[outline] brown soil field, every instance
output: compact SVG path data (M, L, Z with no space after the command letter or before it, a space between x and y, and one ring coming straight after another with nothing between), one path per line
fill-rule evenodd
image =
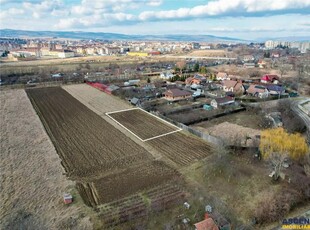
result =
M150 147L155 150L157 154L165 157L176 164L175 167L187 166L194 162L194 161L203 159L211 154L213 150L210 144L198 138L189 134L188 135L181 132L177 132L166 136L156 138L143 143L140 141L138 143L142 145L144 143L146 147ZM107 108L111 108L110 112L124 109L128 109L129 105L125 102L114 96L109 95L89 86L84 84L77 85L65 86L64 89L71 93L74 97L87 106L102 117L110 120L112 120L105 115ZM120 130L124 133L129 132L122 128ZM116 125L114 126L119 126L116 122L112 122ZM131 134L128 136L133 137L133 135ZM134 109L129 111L135 111Z
M105 203L120 199L137 192L143 191L170 181L171 182L179 177L179 173L175 170L169 167L160 161L151 161L146 163L142 165L137 165L133 167L124 169L124 171L117 173L108 175L96 180L89 182L94 185L97 192L95 199L96 205ZM93 185L88 184L85 188L92 186Z
M119 112L114 113L110 113L109 116L111 117L142 139L146 139L154 137L161 135L178 130L177 127L175 127L145 112L140 109L133 109L135 110L130 110Z
M70 181L63 175L64 171L60 164L60 160L51 141L45 131L24 90L1 90L0 93L1 108L0 113L0 169L0 229L92 229L92 224L89 219L91 210L86 209L80 199L75 194L74 183ZM74 196L74 203L69 206L64 205L62 201L62 195L67 192L71 192Z
M122 223L128 221L133 220L133 217L141 217L136 221L138 226L143 222L142 226L146 226L140 229L158 229L158 223L156 228L147 228L148 222L150 219L147 217L150 212L155 213L166 210L170 213L171 209L170 208L182 203L187 195L184 191L182 186L177 183L169 181L168 183L157 186L147 190L148 191L143 191L116 201L107 203L98 207L98 210L100 210L100 218L102 218L107 227L114 229L117 224L118 226L116 229L131 229L127 227L118 225Z
M171 168L161 161L155 161L153 157L143 147L132 140L77 100L67 92L59 87L28 89L27 93L43 124L56 148L68 176L77 181L77 187L80 194L86 204L99 210L98 216L103 214L100 210L101 206L106 206L108 202L117 202L116 208L124 208L126 214L130 213L130 218L135 219L142 216L140 212L134 211L132 207L126 203L126 197L134 196L139 193L149 194L155 187L162 186L167 183L180 184L183 179L177 171ZM177 192L171 190L171 193L167 193L163 201L158 201L161 205L164 201L164 207L176 202L176 197L179 202L183 195L180 189L177 196L173 197ZM115 220L114 216L107 216L103 219L105 224L112 222L117 224L129 218L122 219L119 215ZM150 196L145 194L145 199L150 200ZM157 208L150 208L151 211Z
M165 156L180 166L187 166L193 163L198 160L202 160L211 154L213 150L212 146L206 142L200 139L190 135L187 135L181 132L171 134L148 141L149 144L159 151Z
M61 157L63 166L64 166L69 177L90 177L103 176L103 173L108 173L113 170L131 166L151 159L151 155L143 148L132 141L96 114L91 111L85 106L73 98L69 93L58 87L51 87L49 88L40 88L27 90L27 93L38 113Z

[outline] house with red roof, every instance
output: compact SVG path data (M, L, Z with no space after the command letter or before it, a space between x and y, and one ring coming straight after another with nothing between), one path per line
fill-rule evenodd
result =
M279 79L278 75L267 74L265 75L261 78L261 82L264 83L270 83L277 84L279 83Z
M211 212L213 213L205 213L205 219L195 224L194 225L196 230L231 230L231 226L230 224L220 213L216 212Z
M206 219L195 224L194 223L195 229L196 230L219 230L218 226L215 224L214 220L210 217Z
M186 78L185 83L187 85L191 85L196 84L194 85L199 85L206 82L206 78L203 76L197 74L193 77L190 77Z

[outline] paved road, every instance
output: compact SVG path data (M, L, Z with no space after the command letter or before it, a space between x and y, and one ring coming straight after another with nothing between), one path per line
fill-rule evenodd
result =
M297 115L304 121L307 128L310 133L310 117L303 111L298 107L298 105L303 103L308 100L310 100L309 98L303 98L303 100L296 100L292 101L292 109L295 113Z

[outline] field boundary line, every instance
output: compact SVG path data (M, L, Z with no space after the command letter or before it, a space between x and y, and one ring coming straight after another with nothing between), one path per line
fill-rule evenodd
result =
M107 115L117 113L124 112L132 110L136 110L140 108L130 108L128 109L119 110L115 111L109 112L104 113Z
M175 128L179 131L183 130L179 127L161 118L155 115L140 108L137 108L141 110L149 115L150 115L167 124Z
M143 142L145 141L137 135L122 124L115 119L109 115L111 113L106 113L107 116L119 125L129 132Z
M165 136L178 132L182 130L182 129L173 131L163 134L153 137L149 138L143 140L144 142L155 139L161 137Z
M140 110L146 113L151 116L152 116L161 121L175 128L180 131L181 130L182 130L181 128L161 118L155 115L140 108L129 108L131 109L127 109L115 111L104 113L107 115L116 113L129 111L134 110Z
M132 134L140 140L140 141L145 142L151 140L168 135L181 131L183 129L159 117L140 108L131 108L129 109L125 109L116 111L108 112L105 113L106 115L107 116L119 125ZM176 130L166 133L155 136L149 138L143 139L136 134L128 128L126 127L110 115L111 114L119 113L128 111L132 111L130 110L140 110L154 117L160 121L162 121L167 124L171 127L176 128Z

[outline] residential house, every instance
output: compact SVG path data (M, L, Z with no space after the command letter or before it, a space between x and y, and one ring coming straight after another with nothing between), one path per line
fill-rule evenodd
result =
M195 74L194 77L190 77L186 78L185 83L187 85L194 85L192 84L199 85L205 83L206 83L206 78L203 76L201 76L197 74Z
M260 59L257 64L258 64L259 68L266 68L267 63L263 60L261 59Z
M58 57L61 58L65 58L74 57L75 56L73 51L69 50L63 50L59 52L58 53Z
M255 68L255 63L244 63L243 66L245 68Z
M160 73L160 78L168 80L170 80L174 75L169 71L165 72Z
M253 55L246 55L244 56L243 57L243 61L246 62L253 62L255 59Z
M269 92L265 86L261 85L251 84L247 90L247 94L249 94L249 95L261 98L267 98L269 96Z
M228 222L226 218L219 213L215 211L211 212L213 213L206 213L205 215L205 219L207 219L209 217L213 219L217 226L218 226L219 230L231 230L231 226L229 222Z
M76 50L77 54L84 55L86 55L86 51L85 47L79 46L81 47L77 47Z
M207 212L206 214L205 212L205 217L203 221L197 222L199 223L194 224L195 228L195 230L231 230L231 226L230 224L220 213L216 212Z
M163 93L165 97L166 100L171 101L175 101L187 99L191 98L191 93L187 91L178 89L179 88L172 88L174 89L169 89Z
M211 101L211 106L215 108L217 108L228 105L233 105L235 102L234 98L230 97L223 97L221 98L216 98Z
M278 84L279 82L279 77L277 75L267 74L262 77L261 78L261 82L264 83L269 83Z
M281 95L285 93L285 88L281 86L273 84L269 84L265 86L269 92L270 95Z
M140 99L139 98L133 97L130 101L131 104L136 106L137 105L140 103Z
M119 54L121 50L120 47L105 47L106 54L110 55Z
M245 90L241 81L228 80L224 80L223 82L222 80L223 90L223 91L228 92L239 93L243 93Z
M93 47L87 47L85 50L87 55L94 55L96 53L96 49Z
M216 79L219 80L231 80L228 78L228 74L224 72L218 72L216 76Z
M43 47L42 46L41 51L42 56L49 56L50 48L48 47Z
M195 229L196 230L219 230L218 226L216 224L212 218L210 217L206 219L195 224L194 223Z
M280 53L278 52L272 52L271 57L274 58L279 58L280 57Z
M34 56L38 57L42 56L41 52L39 48L24 48L20 49L15 49L10 51L10 52L13 56L20 57L29 57Z
M106 50L104 48L100 47L96 47L96 53L99 55L106 55Z

